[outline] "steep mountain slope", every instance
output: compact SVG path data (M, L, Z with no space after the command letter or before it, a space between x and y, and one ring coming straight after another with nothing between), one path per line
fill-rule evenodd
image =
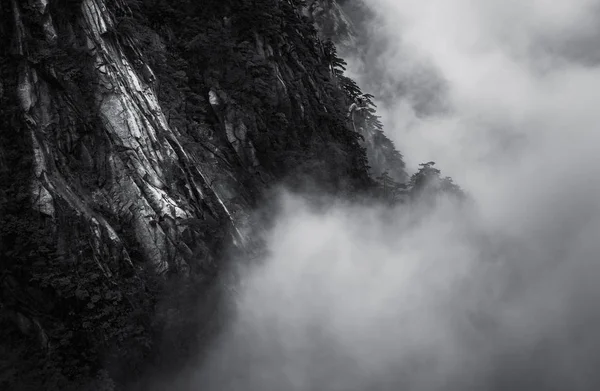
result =
M404 175L401 157L381 132L376 117L364 144L359 135L351 130L345 113L360 89L343 75L343 61L336 55L335 47L318 36L306 4L296 0L165 1L161 0L0 0L0 211L1 297L4 350L17 364L0 381L14 389L65 389L75 379L84 382L109 360L129 361L129 370L146 359L156 326L152 322L158 298L173 285L165 285L164 274L194 286L213 282L220 263L234 249L246 255L253 250L249 212L258 204L270 186L282 183L294 189L317 189L334 194L349 194L372 188L367 156L375 163L378 152L395 157L377 165Z
M370 10L361 2L330 0L312 0L307 2L306 13L314 23L323 39L332 40L343 56L350 56L361 62L362 67L373 65L365 59L365 51L369 46L365 36L366 34L363 24ZM376 114L372 95L368 95L370 107L366 125L360 132L363 137L363 145L366 149L369 164L371 168L370 172L375 176L380 176L384 173L394 180L401 183L406 182L408 178L402 156L393 143L383 132L383 126ZM345 86L349 97L353 100L359 95L360 90L354 82L340 73L338 77Z

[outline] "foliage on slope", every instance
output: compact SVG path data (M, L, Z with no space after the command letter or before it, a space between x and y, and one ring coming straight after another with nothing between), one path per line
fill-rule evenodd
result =
M348 105L354 102L357 97L362 95L366 98L369 108L366 113L365 126L361 133L364 138L363 146L365 146L370 168L370 173L374 176L378 176L386 172L396 181L403 182L408 179L402 154L398 150L391 139L386 136L383 130L383 125L376 113L376 106L373 101L375 97L370 94L363 94L356 82L344 74L347 63L338 57L336 46L347 56L351 56L360 61L361 53L359 46L364 46L363 35L367 35L366 31L362 31L360 23L355 25L357 17L347 14L347 7L343 7L343 2L336 0L309 0L307 9L316 26L318 26L319 34L323 39L327 40L326 44L335 68L336 77L346 94ZM363 5L360 12L367 13L368 9ZM362 3L353 5L360 7Z
M345 114L348 96L339 88L338 71L332 71L338 59L318 37L310 21L299 12L303 1L255 0L226 0L208 4L193 1L129 0L129 5L134 12L132 16L123 16L118 31L122 34L134 37L134 41L150 43L142 46L144 59L151 65L159 79L159 96L173 123L189 131L190 136L205 123L217 129L215 137L223 137L222 122L207 101L211 89L222 91L228 98L228 105L244 123L260 164L261 171L270 183L283 180L291 186L306 185L307 178L320 188L332 191L347 191L368 186L367 162L364 150L359 144L360 136L348 130Z

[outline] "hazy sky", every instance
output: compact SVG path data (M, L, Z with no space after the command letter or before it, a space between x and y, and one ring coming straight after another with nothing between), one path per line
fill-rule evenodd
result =
M261 266L244 270L243 284L236 299L237 316L205 362L193 373L190 389L229 390L428 390L600 390L600 198L600 116L599 21L596 0L365 0L375 13L375 20L369 22L369 39L378 54L363 65L351 58L351 70L366 92L378 93L387 132L402 150L410 166L433 159L474 197L474 206L461 208L443 201L433 210L397 208L393 211L339 204L325 212L313 210L296 197L283 196L278 222L267 238L270 254Z

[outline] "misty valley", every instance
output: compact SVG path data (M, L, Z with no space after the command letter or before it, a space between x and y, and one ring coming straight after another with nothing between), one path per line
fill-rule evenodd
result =
M269 391L600 390L600 287L600 181L600 139L597 103L600 99L600 1L485 0L0 0L0 389L14 391L141 391L244 390Z

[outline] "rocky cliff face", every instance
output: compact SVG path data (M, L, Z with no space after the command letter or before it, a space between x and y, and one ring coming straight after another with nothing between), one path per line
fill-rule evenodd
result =
M215 179L232 177L231 172L216 161L192 153L182 145L183 139L178 129L169 125L153 89L155 76L146 63L135 69L136 57L127 55L123 44L109 34L116 21L104 2L95 0L69 4L70 15L59 15L67 9L45 1L15 2L4 4L5 15L12 15L12 57L17 70L16 94L24 124L21 130L30 137L32 159L31 198L33 208L51 221L71 220L69 225L57 224L61 246L59 253L70 253L69 242L83 234L79 232L80 225L89 228L84 231L90 243L89 256L93 256L107 275L112 273L111 268L131 263L131 255L122 231L131 233L131 241L139 245L140 256L154 265L157 274L172 270L187 270L192 259L198 263L198 243L205 242L189 222L197 220L203 223L214 220L231 223L233 239L241 246L242 240L238 211L246 206L247 191L239 191L234 204L231 189L213 184ZM127 12L127 4L113 4L116 10Z
M0 0L0 103L0 145L0 251L2 255L1 305L7 319L23 333L36 337L43 349L61 352L61 341L86 340L81 349L109 343L117 336L106 331L134 321L124 316L115 325L110 314L99 320L86 313L106 302L106 307L129 313L143 305L121 297L147 295L145 275L209 276L215 273L226 249L252 250L249 214L269 186L282 182L297 189L310 185L333 193L357 191L371 186L364 145L373 157L380 145L368 134L365 143L347 126L346 111L354 96L343 89L342 73L334 64L338 57L311 26L315 20L325 23L313 1L305 8L301 2L280 0L182 2L110 0ZM63 315L69 313L72 330L65 338ZM341 34L340 24L334 21L325 34ZM121 285L113 296L106 286ZM327 6L341 12L334 2L323 2ZM102 335L102 343L93 341L92 334Z
M312 20L320 35L324 39L332 40L343 56L351 56L354 60L359 62L361 68L370 67L372 61L366 61L365 40L363 29L360 18L365 16L369 11L361 2L348 2L336 0L313 0L308 2L304 12ZM384 134L382 125L375 113L374 104L370 101L372 108L368 117L368 125L359 131L363 137L363 143L369 163L371 174L376 177L385 173L398 182L403 183L409 180L404 168L403 158L391 140ZM349 16L347 9L351 11ZM349 96L354 99L353 94Z

